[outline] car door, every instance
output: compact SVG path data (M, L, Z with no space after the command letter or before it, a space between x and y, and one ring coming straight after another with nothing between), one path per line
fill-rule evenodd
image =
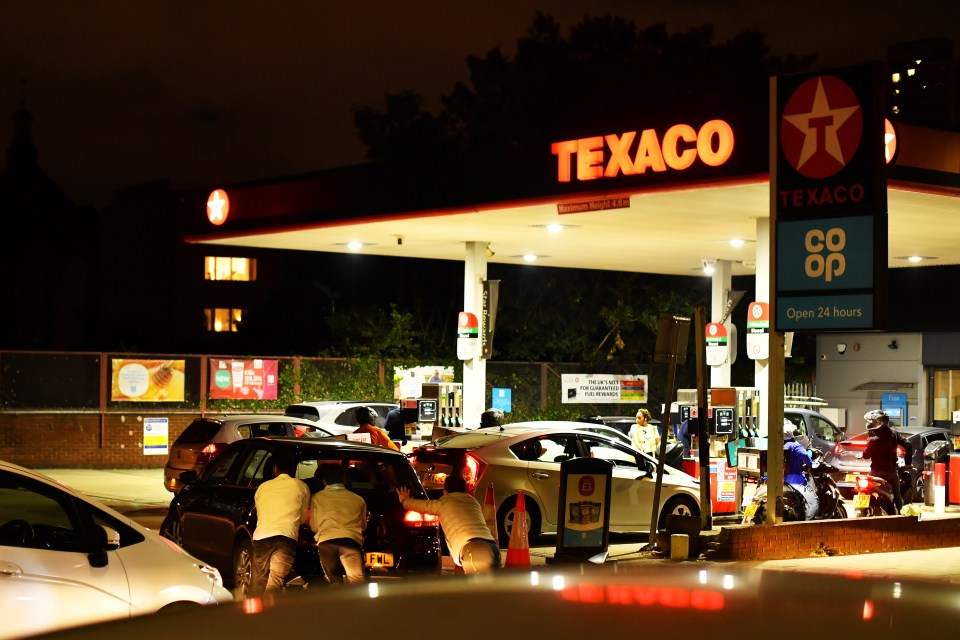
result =
M530 446L525 446L523 451L534 451L528 456L524 456L527 461L527 477L529 484L533 489L543 509L543 520L555 526L558 521L559 493L560 489L560 464L565 460L583 455L581 447L576 434L552 434L537 436L531 439Z
M0 471L0 609L3 613L3 635L25 636L56 628L83 624L107 618L130 616L130 597L127 576L122 563L112 555L104 567L93 567L88 557L93 545L89 521L81 517L82 503L54 487L10 472Z
M239 462L250 448L256 448L247 441L241 441L232 445L208 464L199 481L187 490L184 500L182 523L183 546L191 553L220 567L228 566L232 563L233 543L236 526L238 508L236 504L238 491L237 482Z
M612 475L610 511L610 526L611 530L628 531L645 530L649 527L655 489L655 466L651 459L628 447L608 439L582 434L581 439L586 454L596 459L609 461L613 467Z

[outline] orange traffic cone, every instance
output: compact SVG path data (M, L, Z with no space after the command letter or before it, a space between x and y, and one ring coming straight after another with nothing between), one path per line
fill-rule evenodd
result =
M528 536L528 518L525 507L523 490L519 490L517 498L515 511L504 568L516 568L529 569L531 565L530 558Z
M482 508L482 512L487 525L495 541L499 544L499 540L496 513L496 503L494 493L494 486L491 481L486 488L485 500Z

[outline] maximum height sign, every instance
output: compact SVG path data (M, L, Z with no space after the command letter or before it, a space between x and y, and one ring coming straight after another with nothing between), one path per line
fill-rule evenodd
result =
M887 239L887 212L882 85L879 65L869 64L835 70L773 78L771 94L771 217L775 234L776 268L775 326L778 331L862 330L882 328L886 303Z

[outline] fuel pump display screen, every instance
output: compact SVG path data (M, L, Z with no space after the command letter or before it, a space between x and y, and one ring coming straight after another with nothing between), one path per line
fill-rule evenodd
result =
M734 428L734 408L714 408L713 410L715 423L715 432L720 435L732 433Z
M420 400L418 404L419 414L419 422L434 422L437 418L437 406L438 402L435 400Z

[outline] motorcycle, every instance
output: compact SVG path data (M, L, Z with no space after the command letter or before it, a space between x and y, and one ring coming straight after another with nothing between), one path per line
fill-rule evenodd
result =
M863 473L865 474L857 474L853 480L855 489L855 493L853 497L853 506L858 517L866 517L898 514L895 507L892 487L888 481L880 477Z
M763 524L765 520L765 514L767 506L767 477L765 476L759 480L757 489L750 500L744 504L744 514L741 524ZM783 521L804 521L806 502L801 494L790 486L785 484L783 488Z
M823 454L817 450L811 450L812 467L808 473L813 478L819 503L817 512L813 519L839 519L848 517L837 486L833 478L836 469L824 460ZM745 503L742 524L759 524L764 523L767 499L767 477L760 478L756 491L749 502ZM791 486L785 484L783 490L783 521L805 521L806 501L802 494Z
M818 512L814 519L841 519L847 517L847 512L842 501L842 497L834 479L837 469L828 463L825 459L823 453L818 450L811 450L813 465L810 473L814 480L819 502Z

